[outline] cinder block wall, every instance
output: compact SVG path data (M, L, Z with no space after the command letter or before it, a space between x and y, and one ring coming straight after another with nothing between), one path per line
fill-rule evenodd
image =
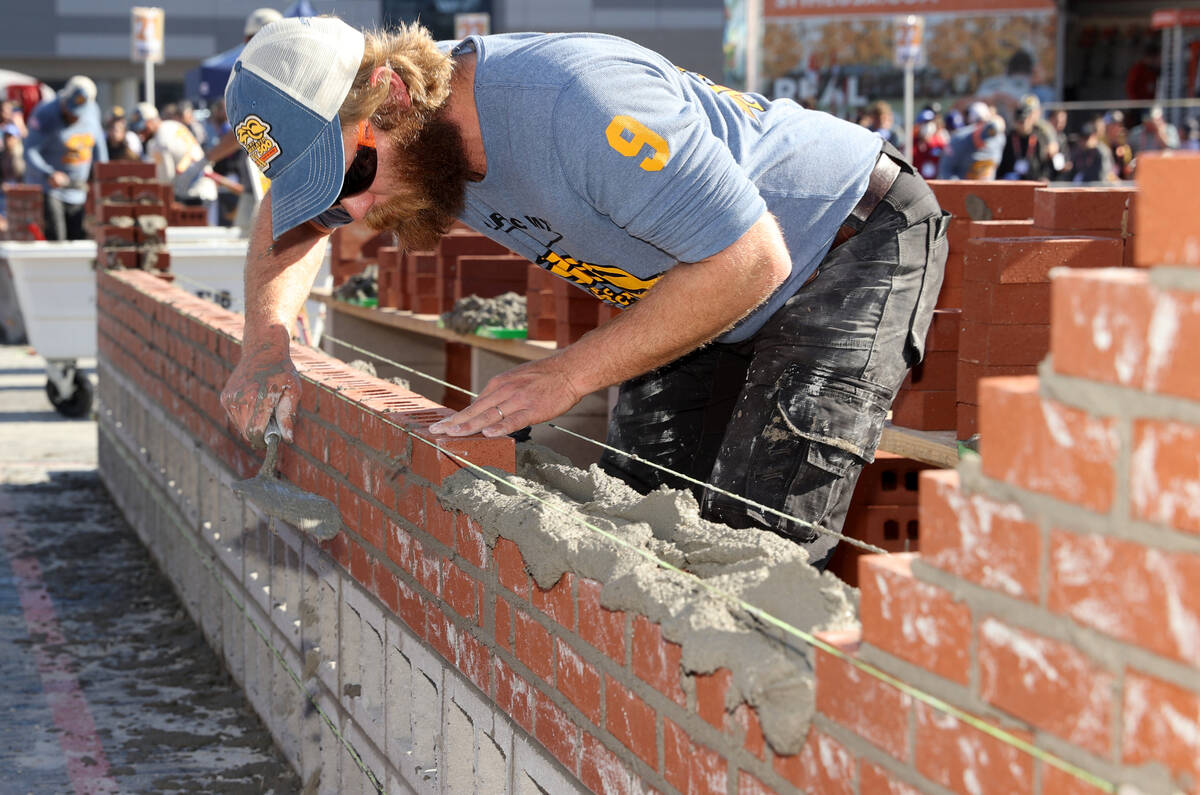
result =
M985 380L978 391L984 454L949 471L921 475L922 555L867 556L860 562L860 627L821 636L832 650L816 653L816 713L802 742L790 750L767 741L756 710L743 701L734 670L688 670L687 653L647 616L601 606L602 583L569 573L548 589L531 579L527 549L438 504L435 490L460 465L399 426L439 416L444 409L308 351L293 352L307 380L297 450L284 455L285 477L339 502L349 531L322 548L259 516L231 494L232 481L253 474L258 459L227 431L216 397L238 354L239 319L141 272L99 274L102 475L306 780L321 791L358 791L371 785L348 746L383 786L445 792L480 791L615 792L1078 793L1104 791L895 687L854 663L870 665L1103 780L1147 793L1200 791L1200 385L1189 343L1200 326L1200 210L1177 198L1200 183L1200 158L1143 158L1137 263L1146 269L1094 269L1054 273L1051 351L1038 376ZM515 457L508 440L466 439L448 446L470 460L512 471ZM344 739L300 701L286 664Z

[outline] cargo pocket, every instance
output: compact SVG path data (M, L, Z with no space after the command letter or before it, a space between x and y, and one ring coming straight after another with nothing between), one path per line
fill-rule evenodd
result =
M795 434L810 441L807 457L809 463L831 474L845 475L852 466L872 461L883 430L889 402L881 389L862 381L857 381L840 374L826 374L792 365L779 381L778 409Z
M910 324L907 342L909 365L913 366L923 359L926 338L944 278L947 249L946 238L951 216L944 212L939 216L934 216L925 222L926 235L925 256L921 287Z

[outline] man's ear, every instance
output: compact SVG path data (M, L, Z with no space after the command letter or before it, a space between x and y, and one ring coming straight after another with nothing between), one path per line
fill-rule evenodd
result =
M375 85L378 80L387 78L390 82L389 89L389 102L395 105L398 109L405 110L411 108L411 98L407 87L401 78L387 66L380 66L373 70L370 81L371 85Z

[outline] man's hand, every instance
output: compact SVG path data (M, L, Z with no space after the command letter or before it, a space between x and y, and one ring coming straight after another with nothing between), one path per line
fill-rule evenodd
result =
M70 182L70 178L65 172L59 171L54 171L50 177L50 182L53 187L59 188L67 186Z
M293 442L294 416L302 388L299 376L290 358L290 340L285 329L275 326L262 340L244 344L241 358L220 397L221 402L236 430L257 447L264 446L263 437L268 422L273 413L278 421L283 439L288 442Z
M431 432L455 437L481 433L486 437L496 437L508 434L525 427L561 416L578 403L582 397L557 355L545 359L526 363L491 379L482 392L467 408L430 426Z

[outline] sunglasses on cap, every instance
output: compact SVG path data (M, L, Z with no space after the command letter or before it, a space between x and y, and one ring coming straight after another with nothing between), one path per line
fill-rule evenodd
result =
M367 190L375 179L377 168L377 154L374 136L369 124L365 119L357 125L357 145L356 154L345 174L341 189L334 204L338 204L345 198L359 194Z

